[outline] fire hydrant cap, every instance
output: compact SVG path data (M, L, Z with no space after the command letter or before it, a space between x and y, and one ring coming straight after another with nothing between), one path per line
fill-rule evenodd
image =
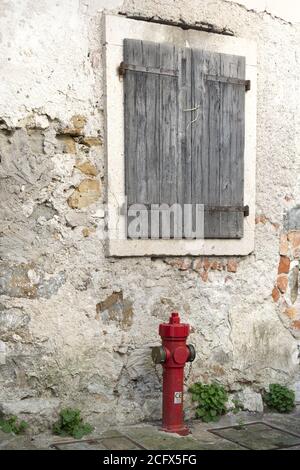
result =
M185 338L189 335L190 329L190 328L189 324L180 323L180 318L178 313L176 312L172 312L170 317L169 319L169 323L163 323L159 325L159 332L160 336L164 338L168 337Z

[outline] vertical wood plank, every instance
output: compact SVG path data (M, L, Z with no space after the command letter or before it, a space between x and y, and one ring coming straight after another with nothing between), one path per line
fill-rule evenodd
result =
M177 202L177 178L178 154L178 78L172 76L160 75L160 183L160 203L172 204ZM160 67L165 69L178 70L177 50L174 46L167 44L160 44Z
M184 204L192 204L192 160L191 137L191 121L193 114L192 107L191 84L191 48L180 48L178 52L179 80L178 109L178 117L179 121L178 132L179 132L178 139L178 155L177 159L178 163L177 170L177 200L180 204L182 209L182 217L184 214ZM192 220L185 220L185 224L191 224L191 230L192 228ZM181 221L183 222L183 216Z
M205 205L219 205L219 154L220 140L219 129L220 125L219 118L220 103L219 86L218 82L208 82L205 78L206 74L219 75L220 71L220 55L204 51L192 49L192 106L195 110L194 118L191 122L192 132L192 199L193 203L201 203ZM213 238L219 236L219 231L220 213L211 213L206 211L204 233L205 238Z

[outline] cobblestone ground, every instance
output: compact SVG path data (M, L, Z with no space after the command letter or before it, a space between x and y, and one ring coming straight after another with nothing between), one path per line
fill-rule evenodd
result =
M159 424L145 424L104 430L95 429L91 435L80 440L75 440L71 438L60 438L47 433L32 435L16 436L0 432L0 450L10 449L14 450L25 449L31 450L42 449L63 450L134 450L138 449L159 450L243 450L247 449L256 450L285 449L294 450L300 450L300 406L295 412L287 415L273 413L263 414L253 414L242 412L235 415L229 415L222 417L218 423L206 424L195 420L189 423L191 434L185 437L170 434L160 431Z

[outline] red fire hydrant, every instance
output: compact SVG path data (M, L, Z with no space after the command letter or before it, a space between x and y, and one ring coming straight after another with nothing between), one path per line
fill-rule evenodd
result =
M183 397L184 367L186 362L192 362L195 358L195 348L192 344L187 345L186 340L190 332L190 328L189 324L180 323L180 318L178 312L172 312L168 323L163 323L159 325L159 334L162 338L162 346L152 348L152 358L155 364L162 364L163 368L163 400L162 431L177 433L181 435L186 435L190 432L183 420Z

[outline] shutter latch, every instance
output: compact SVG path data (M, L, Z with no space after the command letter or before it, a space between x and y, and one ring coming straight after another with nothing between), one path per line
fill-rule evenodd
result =
M120 77L123 77L125 74L126 70L126 66L125 66L126 64L122 61L119 66L118 69L118 73Z
M250 206L246 205L244 207L243 213L244 211L244 216L247 217L249 216L249 207Z

